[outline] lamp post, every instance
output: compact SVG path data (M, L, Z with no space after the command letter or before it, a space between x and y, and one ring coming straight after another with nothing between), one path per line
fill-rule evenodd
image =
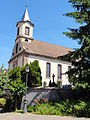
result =
M27 83L28 79L29 67L27 65L26 70L26 82L25 93L24 106L23 112L26 113L27 111Z

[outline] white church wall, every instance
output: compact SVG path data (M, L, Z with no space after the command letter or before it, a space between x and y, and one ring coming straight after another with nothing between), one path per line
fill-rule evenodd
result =
M23 24L21 23L19 23L17 27L17 30L19 27L19 35L22 36L23 34L22 35L23 28Z
M18 66L22 67L23 63L22 65L23 61L23 56L22 55L18 57Z
M28 63L32 62L36 60L40 61L39 62L39 64L41 69L42 75L41 73L42 77L42 85L45 81L46 82L48 86L50 80L53 81L52 75L54 74L55 76L55 81L57 84L58 79L57 78L57 70L58 72L57 68L58 64L61 64L62 66L62 73L66 73L64 72L68 71L68 66L72 65L71 64L67 62L60 61L56 59L51 59L43 57L30 55L28 58ZM51 63L51 75L50 79L47 79L46 76L46 64L47 62ZM63 74L62 77L62 85L66 85L67 84L68 85L69 84L68 77L67 75Z
M19 67L17 66L23 67L23 54L20 55L9 62L9 69L11 70L15 68L13 67ZM15 65L14 66L14 64L15 64Z
M13 64L12 60L9 64L9 68L10 70L13 69Z
M68 75L64 74L68 71L68 66L71 66L71 64L62 64L62 75L63 73L62 78L62 84L65 85L69 85L70 84L68 80Z
M33 28L34 27L30 26L30 35L33 39Z

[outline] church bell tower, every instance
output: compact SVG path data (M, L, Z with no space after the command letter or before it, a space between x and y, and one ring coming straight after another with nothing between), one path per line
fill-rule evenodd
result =
M30 20L29 13L28 15L27 3L26 6L25 11L21 20L22 21L17 22L17 26L16 24L17 28L17 33L16 42L19 38L22 39L22 43L24 41L32 42L33 38L33 31L34 25Z
M25 47L24 49L23 44L25 44L33 42L33 31L34 25L31 21L28 13L27 4L26 5L25 11L21 20L22 21L17 22L17 26L16 24L17 29L17 33L14 47L12 51L12 53L11 57L9 61L9 69L14 69L16 67L20 66L20 67L24 66L26 61L24 51L25 51Z

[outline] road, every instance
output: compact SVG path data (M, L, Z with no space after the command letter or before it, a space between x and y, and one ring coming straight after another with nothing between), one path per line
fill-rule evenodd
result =
M24 114L10 113L4 113L0 114L0 120L90 120L90 118L78 118L70 117L66 117L52 116L48 116L42 115L44 116L40 115L28 114L29 113L25 114Z

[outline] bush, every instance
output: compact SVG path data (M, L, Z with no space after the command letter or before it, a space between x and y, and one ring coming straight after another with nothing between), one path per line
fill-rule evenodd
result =
M4 107L4 111L7 112L15 111L15 109L14 100L12 100L9 98L7 98L6 101L6 103Z
M60 115L61 116L62 115L60 111L57 111L59 110L54 107L56 106L53 106L47 103L46 104L42 103L44 104L34 106L32 107L28 107L28 112L33 112L40 115Z
M29 77L28 82L28 87L38 87L42 85L42 83L41 70L39 64L39 62L37 60L31 63L30 61L30 64L28 64L22 68L21 73L21 78L23 81L24 83L26 80L26 72L25 71L27 65L29 67L29 71L28 76Z
M90 117L90 102L88 101L79 100L71 102L68 100L64 101L60 101L59 103L43 103L32 107L28 107L28 112L33 112L37 114L46 115L60 115L58 116L68 115L66 116L70 115L82 117Z
M60 88L61 86L61 81L57 81L57 87Z
M20 109L20 106L22 98L25 93L25 84L21 79L21 68L19 67L17 68L15 68L9 72L9 76L11 80L9 84L10 85L9 90L10 91L9 98L7 101L7 107L9 103L10 100L12 103L12 105L10 105L11 110L14 106L15 110Z
M51 79L49 82L49 87L57 87L57 84L55 82L51 82Z
M9 104L11 100L12 104L11 106L10 104L10 108L12 111L14 107L16 109L14 110L20 109L21 102L22 98L25 93L25 89L26 75L26 71L25 73L27 65L29 67L28 80L28 84L27 82L28 87L29 87L33 86L31 87L41 86L42 82L41 84L41 70L39 66L39 62L37 61L35 61L33 62L29 64L28 64L22 68L18 67L17 69L17 67L10 71L9 72L9 76L10 80L9 85L10 85L9 89L10 93L9 95L9 99L7 100L6 109L8 108L8 104Z
M6 91L7 89L8 91L9 85L9 81L10 81L8 73L8 70L6 73L4 70L4 66L2 64L2 67L0 69L0 97L2 98L6 96L7 96Z
M86 117L89 116L90 115L89 112L90 106L84 101L80 101L82 100L78 101L78 103L73 106L73 111L74 115L75 115L79 117L80 116L84 117L85 115ZM88 115L87 114L88 112Z
M28 112L36 112L34 110L34 106L28 106L27 109Z
M6 103L6 99L2 98L0 100L0 108L3 108L4 107Z
M46 87L47 85L47 84L44 80L43 86Z
M47 103L49 101L45 98L41 99L35 99L34 103L35 102L38 106L39 105L43 103Z
M54 106L50 106L49 104L41 104L41 106L37 107L36 112L37 114L48 115L56 115L57 113L57 111Z

